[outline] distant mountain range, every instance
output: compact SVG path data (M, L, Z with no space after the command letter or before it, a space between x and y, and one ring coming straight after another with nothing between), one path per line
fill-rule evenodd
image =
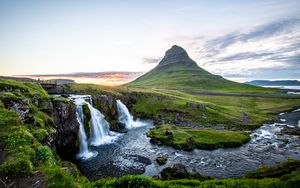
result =
M274 81L266 80L252 80L254 81L244 82L247 84L259 86L300 86L300 81L296 80L278 80Z

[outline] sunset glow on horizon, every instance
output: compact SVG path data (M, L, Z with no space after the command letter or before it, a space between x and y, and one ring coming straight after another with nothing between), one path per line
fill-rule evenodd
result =
M141 75L143 74L141 73L125 73L118 72L114 73L105 73L90 75L79 75L75 76L69 75L71 76L64 75L66 76L52 75L34 75L24 76L24 77L38 80L43 80L62 79L67 79L75 81L77 83L90 83L98 85L109 86L113 87L122 85L134 80L135 79Z

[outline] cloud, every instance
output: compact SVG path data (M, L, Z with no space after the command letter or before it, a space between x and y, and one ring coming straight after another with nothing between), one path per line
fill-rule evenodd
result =
M155 64L159 63L159 61L163 58L158 57L156 58L147 57L143 58L143 63L148 64Z
M204 49L211 52L215 54L220 52L220 50L239 42L246 42L254 40L258 40L265 39L271 37L275 35L280 35L284 33L289 33L294 27L295 26L299 25L300 21L300 19L292 18L292 19L276 21L276 22L269 23L265 25L257 27L254 29L248 32L236 32L230 33L220 37L218 37L209 41L204 45Z
M273 78L277 76L279 78L286 78L292 76L297 79L300 79L300 19L292 18L291 19L281 20L277 21L253 28L248 31L237 31L229 33L225 33L224 35L204 41L198 43L198 46L189 46L194 49L193 57L196 57L196 61L199 62L199 65L215 74L220 74L226 77L235 79L236 78L254 79L267 77ZM280 70L280 73L276 74L276 70Z
M265 53L249 52L241 52L243 53L239 53L225 57L221 59L218 60L221 61L231 61L238 60L255 59L260 59L262 57L269 56L273 54L274 53Z

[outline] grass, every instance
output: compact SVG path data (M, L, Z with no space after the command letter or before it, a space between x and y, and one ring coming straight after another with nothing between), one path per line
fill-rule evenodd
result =
M288 159L288 161L277 164L279 165L271 166L262 166L258 168L256 172L251 172L246 174L245 177L248 178L262 179L263 178L277 178L282 176L286 174L289 174L294 171L300 170L300 161L295 160L291 159Z
M251 137L247 133L235 131L218 130L210 129L194 129L172 126L174 125L160 125L150 130L147 135L154 141L159 141L166 145L169 145L177 149L190 150L195 148L202 149L213 149L229 147L236 147L241 145L249 141Z
M300 99L265 98L259 97L247 97L225 96L214 96L198 95L190 93L177 91L154 91L150 89L140 89L126 88L125 91L138 94L136 102L131 110L134 115L138 117L144 117L158 119L162 118L171 123L176 123L175 118L177 113L180 117L179 120L185 124L185 122L191 122L204 126L210 127L214 125L222 125L226 128L249 130L255 129L265 123L274 120L279 113L285 111L290 111L294 109L300 108ZM204 105L206 109L193 108L190 104Z
M104 94L120 95L121 94L117 92L116 88L112 87L105 86L92 84L65 84L63 85L62 85L66 90L68 93L75 94L85 94L89 95Z
M86 177L82 176L74 164L63 161L48 147L42 145L42 141L46 136L55 132L55 126L50 125L53 123L41 110L45 110L50 99L39 86L32 84L24 84L13 82L0 81L1 88L0 91L0 141L5 143L5 158L4 163L0 164L0 172L1 176L15 176L20 177L24 176L29 177L34 176L35 172L41 172L45 178L40 181L46 181L47 187L68 187L72 188L85 187L89 188L96 187L151 187L155 188L188 187L287 187L298 187L300 180L300 171L291 172L285 171L276 177L260 179L250 179L246 178L238 179L232 179L210 180L205 181L185 179L164 181L160 180L155 180L150 177L135 175L130 175L119 178L112 178L100 179L96 181L89 181ZM149 91L140 91L142 101L138 102L134 109L146 113L155 115L163 109L174 110L191 114L194 110L188 111L187 102L194 102L203 103L202 99L197 98L183 99L188 94L164 93L153 93ZM30 106L31 113L42 120L38 125L22 124L18 113L5 108L6 104L9 100L19 100L24 98ZM211 131L204 129L201 131L187 129L178 131L186 132L182 135L188 135L193 137L197 141L204 141L199 138L195 138L200 134L203 140ZM223 108L222 105L226 105L226 101L213 101L206 98L207 110L214 112ZM288 109L294 107L291 103L284 101L280 103L277 101L273 101L280 109ZM275 104L262 104L260 108L271 109ZM155 99L153 109L147 109L146 104ZM35 101L36 96L44 100L39 100L38 105ZM165 96L168 104L160 102ZM286 168L286 166L278 168L274 167L272 171ZM225 136L214 131L211 133L220 136Z

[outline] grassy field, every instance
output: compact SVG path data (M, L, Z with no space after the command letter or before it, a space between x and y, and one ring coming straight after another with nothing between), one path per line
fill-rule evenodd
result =
M202 149L212 149L230 147L236 147L241 145L245 143L250 140L249 134L243 132L235 131L218 130L210 129L193 129L181 127L177 127L173 125L160 125L150 130L147 135L151 138L152 141L160 141L165 145L169 145L177 149L187 150L191 150L195 148Z
M132 111L136 116L145 117L161 118L162 117L168 121L174 122L174 117L179 114L179 121L186 122L192 121L197 124L208 127L215 125L224 125L225 128L242 129L251 130L262 125L262 123L270 121L276 118L277 114L284 111L290 111L297 108L300 108L300 99L265 98L261 97L247 97L225 96L216 96L198 95L186 92L174 91L154 91L150 89L145 89L127 88L127 92L134 92L139 93L137 103L133 105ZM197 109L197 105L201 107Z
M89 188L96 187L151 187L155 188L188 187L292 187L298 187L300 180L300 172L288 167L295 166L290 164L272 168L272 171L281 171L275 177L271 176L267 176L263 180L262 170L258 171L260 174L257 179L253 174L250 178L213 180L201 181L197 179L164 180L155 180L150 177L133 175L117 178L100 179L96 181L89 181L86 177L82 176L75 165L66 161L62 161L58 155L48 147L42 144L42 140L48 135L55 131L55 126L49 117L40 111L48 106L47 100L52 100L39 85L31 83L27 84L13 81L0 80L0 142L4 144L4 149L1 154L5 153L5 157L0 165L0 178L7 177L30 179L35 179L38 175L40 183L52 187L68 187L72 188L85 187ZM216 99L213 100L200 98L180 99L188 94L160 93L148 91L133 91L136 92L142 92L142 100L136 104L136 109L142 107L146 109L146 104L155 98L160 97L166 97L168 105L160 101L155 103L159 107L150 106L150 112L155 113L163 108L175 108L181 110L185 110L187 101L200 102L206 101L208 105L226 105L226 100ZM7 102L15 100L24 100L30 106L30 113L37 118L39 123L35 125L22 123L20 115L13 111L6 109ZM276 101L269 101L268 104L261 104L260 108L270 109L276 107L283 109L289 109L293 107L292 102L284 101L280 103ZM207 134L222 136L214 131L205 130L201 131L187 129L182 131L194 137L202 133L201 138ZM235 132L225 132L234 135L240 135ZM64 99L57 99L61 102L69 102ZM204 141L199 138L194 138L199 142ZM264 170L265 173L271 170ZM242 104L235 104L238 106Z

